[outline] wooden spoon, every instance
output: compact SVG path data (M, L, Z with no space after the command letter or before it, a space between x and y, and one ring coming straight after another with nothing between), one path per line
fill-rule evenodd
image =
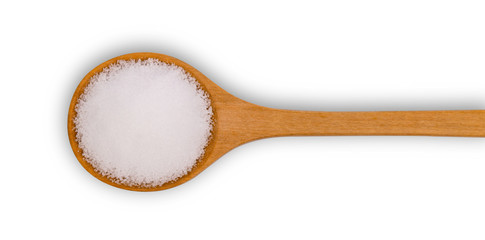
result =
M100 180L110 185L124 189L138 191L156 191L171 188L184 183L193 178L226 153L235 147L254 140L265 138L283 136L326 136L359 135L405 135L440 136L485 137L485 110L429 111L345 112L324 112L284 110L268 108L249 103L233 96L218 86L197 70L188 64L170 56L156 53L133 53L116 57L101 64L88 73L80 83L73 96L68 113L68 133L71 146L78 160L87 171ZM80 148L76 140L76 134L73 121L76 117L75 106L92 76L119 60L142 59L154 58L167 63L175 64L183 68L195 78L209 95L214 113L214 126L211 139L203 156L188 174L174 181L166 183L161 186L152 188L134 187L119 184L96 172L91 164L84 159Z

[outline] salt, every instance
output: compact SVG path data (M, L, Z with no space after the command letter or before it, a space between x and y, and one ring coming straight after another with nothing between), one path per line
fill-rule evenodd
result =
M155 187L177 179L187 174L202 156L210 138L212 127L212 109L208 94L202 89L197 81L180 67L153 59L142 60L118 61L91 78L75 108L77 115L74 121L77 140L85 158L97 172L117 183L130 186Z

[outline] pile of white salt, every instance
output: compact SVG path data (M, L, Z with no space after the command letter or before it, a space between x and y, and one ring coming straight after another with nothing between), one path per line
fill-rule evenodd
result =
M96 171L118 183L130 186L155 187L176 179L187 174L203 154L211 135L213 114L207 93L201 89L199 83L179 66L167 64L155 59L133 61L118 61L91 78L75 108L77 115L75 122L76 137L85 159L94 167Z

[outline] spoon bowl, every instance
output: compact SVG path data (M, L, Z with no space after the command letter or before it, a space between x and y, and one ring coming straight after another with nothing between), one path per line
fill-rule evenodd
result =
M354 112L325 112L301 111L274 109L260 106L242 100L230 94L218 86L196 69L188 64L173 57L156 53L143 52L128 54L116 57L101 64L89 72L82 80L75 91L70 104L68 115L68 136L74 154L83 167L96 178L110 185L127 190L138 191L157 191L171 188L184 183L195 177L227 152L240 145L254 140L271 137L286 136L334 136L363 135L392 135L485 137L485 110L427 111ZM129 186L118 183L109 178L98 173L90 163L83 157L81 148L76 140L76 134L74 120L76 116L75 106L93 76L120 60L145 60L149 58L153 58L169 64L174 64L181 67L199 82L201 88L206 91L210 98L213 111L213 127L211 137L204 153L189 173L175 180L156 187L145 187Z
M127 190L140 191L157 191L167 189L184 183L197 175L214 162L218 158L216 154L222 150L219 135L218 106L221 106L220 101L224 99L226 100L232 97L232 96L216 85L200 72L184 62L172 57L166 55L155 53L143 52L141 53L132 53L116 57L105 62L97 66L86 75L79 84L75 91L70 104L68 116L68 130L69 140L73 151L80 164L90 173L98 179L110 185ZM169 64L174 64L183 68L188 73L197 80L203 90L208 94L211 101L211 105L213 112L213 127L211 136L203 154L188 174L174 181L168 182L160 186L154 187L143 187L123 185L97 172L93 166L86 160L82 154L82 150L79 145L76 139L76 135L74 119L76 118L76 114L75 107L79 99L88 85L91 78L95 75L111 65L121 60L145 60L151 58L156 59ZM214 94L218 96L214 98Z

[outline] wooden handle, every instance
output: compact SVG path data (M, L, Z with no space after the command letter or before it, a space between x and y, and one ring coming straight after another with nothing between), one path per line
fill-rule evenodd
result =
M401 135L434 136L479 137L485 137L485 110L430 111L357 112L322 112L300 111L281 110L264 108L263 112L261 109L254 111L249 109L245 124L244 123L246 140L251 140L269 137L284 136L314 136L318 135L325 136L372 135Z

